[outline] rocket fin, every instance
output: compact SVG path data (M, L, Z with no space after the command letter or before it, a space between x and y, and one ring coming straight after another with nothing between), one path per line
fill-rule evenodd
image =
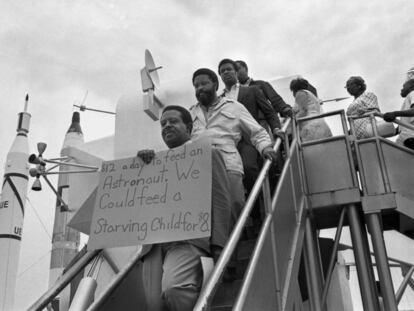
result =
M97 187L95 187L95 190L91 193L87 199L83 204L78 210L67 225L70 227L83 233L89 235L93 212L97 191Z
M86 234L89 234L96 194L99 181L99 172L94 173L74 174L69 177L69 199L68 197L69 206L72 211L76 211L72 218L67 225L72 228ZM100 167L103 160L102 159L80 149L76 147L69 147L67 151L68 156L74 159L75 162L79 164L90 165Z
M68 204L71 211L76 213L72 216L76 218L75 224L72 220L67 225L83 233L85 229L79 229L72 226L79 222L84 222L85 212L84 208L91 204L91 214L93 210L94 200L96 195L96 191L99 181L99 172L87 173L73 174L69 176L69 181ZM75 163L100 167L103 160L87 152L81 150L75 147L68 147L68 156L72 158ZM89 232L89 228L88 230L87 235ZM90 224L91 219L89 219Z

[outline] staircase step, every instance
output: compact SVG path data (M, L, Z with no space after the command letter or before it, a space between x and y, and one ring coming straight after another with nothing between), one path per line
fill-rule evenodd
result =
M219 286L216 292L212 302L210 310L221 311L232 310L233 303L237 296L242 283L243 278L256 242L256 238L252 238L247 240L241 240L237 247L235 259L229 265L228 269L226 273L228 277L227 280L222 282ZM252 230L258 231L259 229L252 225Z
M261 227L261 222L254 220L254 221L246 223L245 227L244 228L244 233L247 239L256 239L259 234Z
M252 253L254 249L254 247L256 243L256 239L250 239L248 240L244 240L240 241L238 246L237 249L237 255L236 255L238 260L243 260L250 259Z
M243 279L248 265L250 260L248 259L246 260L241 260L237 261L235 269L236 270L235 275L235 279L237 280L241 280Z
M244 229L244 234L246 239L255 239L258 235L258 231L256 227L252 226L245 226Z
M213 301L211 306L211 310L228 310L224 308L226 308L232 308L234 301L237 296L239 290L242 283L242 280L236 280L232 282L224 282L220 284L213 299ZM222 308L224 309L212 309L214 308Z

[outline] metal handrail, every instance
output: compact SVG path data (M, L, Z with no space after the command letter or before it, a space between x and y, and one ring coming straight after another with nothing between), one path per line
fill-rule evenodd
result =
M28 311L37 311L41 310L47 306L66 286L66 285L70 283L75 276L99 254L100 254L101 250L94 250L87 252L70 268L61 276L51 288L34 303L28 308Z
M301 145L306 145L317 144L331 140L335 140L338 136L347 136L348 132L348 128L346 122L345 114L344 110L336 110L328 112L299 118L295 118L296 124L300 125L303 122L309 121L317 119L323 119L329 117L335 116L339 115L341 121L343 134L341 135L334 135L330 137L318 138L303 142L301 139L299 131L299 127L296 127L298 140L299 141Z
M397 119L396 119L393 121L392 122L404 127L405 127L414 131L414 126L408 123L401 121ZM383 118L384 114L378 112L374 112L374 115L379 117Z
M355 135L356 131L355 130L355 126L354 121L358 119L361 119L366 118L370 119L370 123L372 130L373 137L378 137L377 121L375 118L377 112L378 114L377 108L368 108L366 112L362 114L358 114L350 115L348 116L348 120L350 127L350 133L354 135Z
M379 113L376 108L369 108L371 109L367 109L367 111L361 114L357 114L349 115L348 117L349 119L353 119L368 118L372 115L376 115L374 114Z
M332 111L315 115L307 116L308 117L297 118L297 121L307 121L315 119L328 117L339 114L343 114L344 113L343 110L336 110Z
M371 115L382 118L384 117L384 114L377 111L370 111L360 115L355 115L347 117L350 119L356 120L354 119L367 118L371 116ZM394 123L412 130L414 130L414 126L408 123L396 119L392 121L389 123Z
M280 195L282 189L279 184L277 188L271 204L270 210L268 212L264 221L258 239L257 237L256 245L251 256L251 259L248 266L246 270L246 274L244 280L234 306L234 310L240 310L245 301L250 285L253 280L254 273L256 269L265 241L273 219L273 213L275 209L276 198ZM284 180L285 176L290 172L286 169L289 165L292 159L290 153L288 158L285 162L285 167L279 179L279 180ZM291 143L295 145L295 140Z
M271 164L271 160L266 160L255 183L239 218L231 234L229 239L224 248L221 255L218 260L216 266L201 293L193 310L201 311L208 305L208 301L214 293L227 266L230 261L242 234L245 225L250 213L259 194L262 186ZM272 150L278 151L282 143L282 139L278 136ZM292 119L287 119L282 128L285 133Z

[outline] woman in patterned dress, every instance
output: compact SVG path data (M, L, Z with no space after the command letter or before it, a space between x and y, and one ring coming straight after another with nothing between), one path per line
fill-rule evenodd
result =
M297 118L312 116L321 114L321 110L320 101L313 93L308 90L309 84L307 80L302 78L298 78L291 81L290 88L295 98L295 104L293 108ZM332 133L326 121L322 118L315 119L301 122L299 124L300 137L303 142L322 138L331 137Z
M361 77L357 76L351 76L347 81L345 87L350 95L354 96L354 100L347 109L346 114L349 116L359 116L373 110L380 112L377 97L374 93L370 92L366 92L366 86L365 82ZM373 132L371 124L369 117L356 119L355 118L354 123L355 135L357 139L368 138L373 136Z

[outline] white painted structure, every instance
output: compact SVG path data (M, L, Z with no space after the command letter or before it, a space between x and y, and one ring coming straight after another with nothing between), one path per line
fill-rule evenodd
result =
M49 279L49 286L53 285L68 264L78 252L80 240L80 232L66 226L77 210L70 206L68 211L61 208L62 204L58 198L56 201L54 226L52 240L52 248ZM72 118L72 122L65 137L61 151L61 157L68 157L68 151L70 147L79 147L84 143L83 134L80 127L79 120L79 113L75 112ZM59 174L58 185L57 191L65 203L67 202L70 182L70 175L66 174ZM56 302L59 306L59 310L68 310L70 301L70 286L60 293ZM62 172L70 170L69 166L61 166L60 171Z
M19 261L21 241L23 227L24 209L26 201L27 191L29 165L27 160L29 155L27 133L29 132L30 114L26 112L28 97L26 97L25 111L19 114L17 130L17 134L7 156L4 178L2 186L2 192L0 200L0 310L5 311L13 310L15 289L18 265Z

